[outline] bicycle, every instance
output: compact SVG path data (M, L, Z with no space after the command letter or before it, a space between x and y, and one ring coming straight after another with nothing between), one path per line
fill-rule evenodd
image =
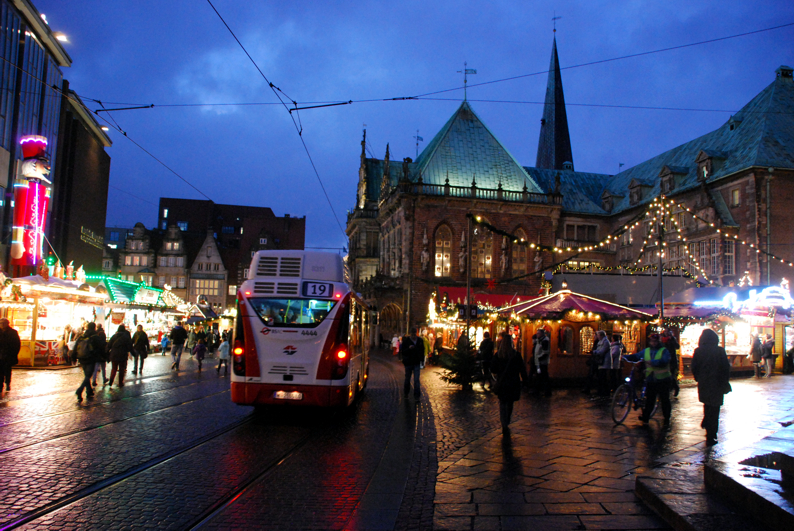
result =
M487 390L491 390L496 380L492 373L490 371L486 371L484 367L485 364L483 360L476 360L476 370L472 378L472 383L479 382L482 386L483 390L486 390L486 383L487 385Z
M636 410L645 408L646 386L645 378L644 361L633 362L624 359L624 361L634 364L630 376L625 379L625 383L619 386L615 391L612 398L610 411L613 420L618 426L624 422L632 408ZM648 418L653 416L659 405L659 400L658 398Z

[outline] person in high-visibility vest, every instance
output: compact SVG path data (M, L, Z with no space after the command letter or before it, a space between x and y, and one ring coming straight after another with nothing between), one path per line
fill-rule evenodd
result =
M665 425L669 425L671 417L670 391L672 386L671 355L668 350L661 345L659 334L654 333L649 336L647 348L625 358L632 362L645 361L646 393L645 407L639 419L643 424L647 423L658 396L660 398Z

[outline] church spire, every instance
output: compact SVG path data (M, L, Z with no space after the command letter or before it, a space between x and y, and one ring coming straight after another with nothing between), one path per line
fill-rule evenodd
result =
M573 169L573 160L560 70L555 35L554 39L548 76L545 100L536 161L536 168L561 170L566 169Z

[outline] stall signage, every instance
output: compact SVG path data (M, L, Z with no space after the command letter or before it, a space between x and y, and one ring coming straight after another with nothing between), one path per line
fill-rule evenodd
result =
M136 293L134 302L140 304L157 304L158 300L159 300L160 292L149 288L141 287Z
M49 197L49 191L46 186L35 182L29 182L15 186L14 193L15 207L13 217L13 235L11 251L11 261L12 265L36 266L42 257L42 250Z

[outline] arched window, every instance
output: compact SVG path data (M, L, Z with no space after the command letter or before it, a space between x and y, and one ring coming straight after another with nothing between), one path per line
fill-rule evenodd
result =
M592 351L594 345L595 331L591 326L586 325L581 328L580 333L580 354L586 354Z
M511 260L512 264L512 276L514 277L526 274L527 272L527 253L528 247L520 242L526 243L527 239L525 232L520 228L515 234L519 241L519 242L513 244Z
M491 279L493 256L493 236L491 231L484 227L480 226L473 227L472 250L472 274L474 278Z
M447 277L451 276L451 256L452 234L451 230L446 226L442 226L436 231L435 244L435 277Z
M573 354L574 342L574 329L570 326L562 326L559 331L559 348L566 354Z

